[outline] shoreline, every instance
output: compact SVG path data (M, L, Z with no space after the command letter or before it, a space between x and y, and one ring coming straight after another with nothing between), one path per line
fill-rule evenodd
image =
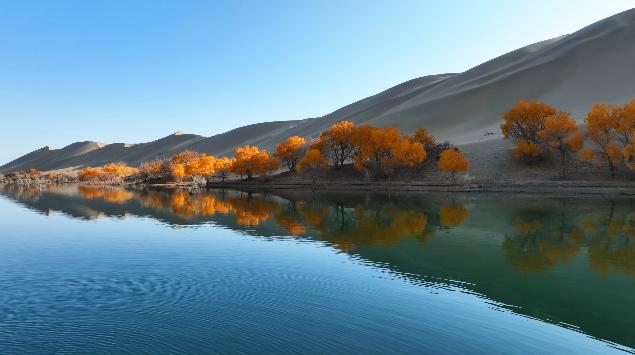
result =
M249 181L245 180L239 181L235 180L222 182L209 182L205 184L198 184L190 182L146 183L135 182L131 183L103 184L95 184L76 182L35 182L30 180L22 181L6 181L0 181L0 184L14 185L44 189L51 185L64 185L75 184L96 187L116 187L138 189L150 188L181 189L194 193L199 190L212 189L259 190L267 191L284 190L306 190L330 192L347 191L372 192L403 192L420 193L439 192L462 193L495 193L553 195L610 195L635 196L635 181L555 181L541 180L521 182L474 182L462 184L418 182L350 182L319 181L315 183L308 181L267 181L257 180Z
M585 181L536 181L521 183L482 183L458 184L442 184L391 182L351 182L343 183L321 182L314 184L310 182L243 182L214 182L206 184L205 188L212 189L266 190L292 190L296 189L320 191L357 191L380 192L446 192L469 193L512 193L554 195L568 194L579 195L618 195L635 196L635 182Z

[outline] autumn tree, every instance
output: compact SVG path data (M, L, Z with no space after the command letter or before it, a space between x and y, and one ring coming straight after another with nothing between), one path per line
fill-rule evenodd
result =
M200 154L196 160L195 169L191 170L191 174L194 175L204 177L208 177L214 174L216 170L216 158L212 156L205 154Z
M560 153L560 177L565 178L565 166L568 153L578 152L582 147L584 143L584 136L575 120L571 117L569 113L563 112L559 112L554 115L547 118L544 124L544 129L538 132L540 139L546 142L550 148Z
M515 106L508 110L503 116L503 124L501 124L501 129L505 139L512 139L515 143L514 154L516 159L528 161L540 157L542 151L540 147L538 133L544 129L544 124L547 118L557 113L552 106L536 101L524 101L522 100L517 102Z
M356 149L356 153L354 161L354 167L359 170L363 170L372 171L376 173L380 173L388 165L392 163L392 150L396 144L402 139L398 130L393 127L389 127L381 128L368 125L362 125L355 130L352 141Z
M354 147L352 141L355 130L355 126L353 122L347 121L342 121L333 125L325 131L321 133L315 148L319 147L327 157L331 159L335 168L341 168L345 162L353 157L354 151Z
M115 181L134 174L138 173L139 169L129 166L121 161L120 163L109 163L101 167L93 168L95 167L86 167L79 173L78 177L80 181L91 181L96 180L104 182L107 181Z
M78 177L80 181L89 181L95 179L97 179L101 174L101 169L88 166L88 167L83 168L81 172L79 173Z
M425 150L429 151L435 147L437 143L435 137L429 134L427 128L418 128L410 138L411 140L422 144Z
M281 168L281 161L276 157L272 155L268 155L267 159L265 160L263 170L264 168L264 174L267 175L272 173L277 170Z
M140 165L139 169L142 179L153 179L169 175L170 171L169 162L166 160L155 160L153 161L146 162Z
M175 154L170 158L170 162L173 164L179 164L186 165L188 162L196 160L198 157L199 153L195 152L191 150L186 150Z
M440 155L439 164L438 162L439 168L442 172L446 172L451 174L451 178L453 183L455 183L455 176L457 172L467 172L469 167L469 162L466 156L459 151L456 147L442 151Z
M319 150L315 149L309 149L305 154L299 162L297 167L300 172L312 174L314 182L317 175L319 171L326 169L328 166L328 161Z
M593 147L580 151L582 157L589 160L594 160L600 164L607 163L612 178L616 167L621 161L622 157L622 149L620 149L619 133L619 121L620 111L619 107L600 103L593 105L585 120L587 128L587 137Z
M216 158L215 165L216 176L224 182L227 177L229 172L232 165L232 160L226 157L222 157L217 159Z
M615 107L618 121L618 126L617 131L619 132L619 136L618 140L620 140L623 146L626 146L633 143L632 137L635 130L635 99L621 107Z
M632 101L624 105L621 111L621 115L619 131L623 136L623 145L624 143L623 153L624 163L629 170L635 170L635 100Z
M172 176L176 181L180 181L184 178L186 177L186 172L185 167L183 164L179 163L171 164L170 165L170 172Z
M236 149L231 169L235 173L239 175L246 175L249 180L256 174L260 174L266 172L267 166L267 162L269 161L270 157L269 153L254 146L246 145Z
M28 173L29 177L34 178L38 177L43 173L40 170L36 169L29 169Z
M306 143L304 138L297 136L293 136L288 138L283 142L277 145L275 150L274 156L280 159L286 165L290 172L295 172L297 164L300 159L303 155L306 147Z
M393 145L392 149L392 158L398 166L411 167L422 162L426 160L426 149L424 149L424 145L421 143L407 139L401 139Z
M129 176L138 173L138 169L133 167L129 167L126 163L122 162L117 163L111 163L104 165L101 169L102 174L112 177L119 178Z
M198 153L190 150L186 150L173 155L170 159L169 169L172 176L175 180L180 181L186 177L190 175L197 169L197 165Z
M193 180L199 180L204 179L206 180L216 172L217 167L216 158L213 156L207 154L195 152L190 150L185 150L174 155L170 158L169 165L169 170L174 178L178 180L181 180L185 178L190 178Z

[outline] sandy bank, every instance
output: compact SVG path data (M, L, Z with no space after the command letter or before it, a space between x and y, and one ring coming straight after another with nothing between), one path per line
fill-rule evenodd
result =
M615 181L617 182L603 181L537 181L518 183L480 183L458 184L441 183L437 184L410 182L354 182L339 183L319 181L314 184L310 182L263 182L231 181L229 182L213 182L207 184L207 188L220 188L252 190L285 190L304 189L320 191L360 191L383 192L431 192L510 193L547 194L553 195L588 194L611 195L635 195L635 182Z

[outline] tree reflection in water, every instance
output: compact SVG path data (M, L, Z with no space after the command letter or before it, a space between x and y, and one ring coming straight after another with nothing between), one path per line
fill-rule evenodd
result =
M502 247L511 265L524 272L547 271L556 265L569 262L585 249L588 263L597 273L624 272L635 276L635 213L632 208L617 208L614 201L610 202L606 213L591 212L582 217L576 211L575 206L569 206L564 200L559 208L548 210L525 210L519 212L513 224L515 232L503 240Z
M45 210L67 209L70 215L86 218L95 218L108 213L148 215L152 216L160 211L167 212L182 220L170 224L204 223L220 216L230 217L233 222L223 221L238 227L254 227L266 225L278 229L272 234L321 239L344 251L350 251L363 246L393 246L410 237L421 245L429 243L439 231L450 231L470 223L472 216L465 199L445 198L424 203L416 202L426 198L383 197L358 194L351 199L319 196L308 193L264 193L223 190L213 190L194 194L179 190L128 190L116 187L51 185L47 190L10 185L0 186L0 193L25 204ZM578 211L578 205L566 199L559 199L557 203L508 209L496 212L500 214L498 230L509 230L501 241L502 251L510 265L522 272L545 272L556 266L568 263L578 256L586 257L593 270L599 274L622 272L635 276L635 209L630 204L611 202L602 206L590 206L582 213ZM89 201L100 201L120 206L118 210L108 211L103 204L95 205ZM87 204L85 216L81 216L81 204ZM68 204L60 203L61 198L69 199ZM135 213L135 208L143 208L141 212Z

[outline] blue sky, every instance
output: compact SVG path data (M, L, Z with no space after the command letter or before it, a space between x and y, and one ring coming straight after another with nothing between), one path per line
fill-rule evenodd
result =
M3 132L0 142L0 164L48 144L58 149L75 141L92 140L109 143L118 142L136 143L157 139L179 130L208 136L250 123L321 116L347 104L407 80L423 75L463 71L497 56L531 43L569 33L603 18L635 6L635 0L519 1L278 1L132 1L0 0L0 116Z

